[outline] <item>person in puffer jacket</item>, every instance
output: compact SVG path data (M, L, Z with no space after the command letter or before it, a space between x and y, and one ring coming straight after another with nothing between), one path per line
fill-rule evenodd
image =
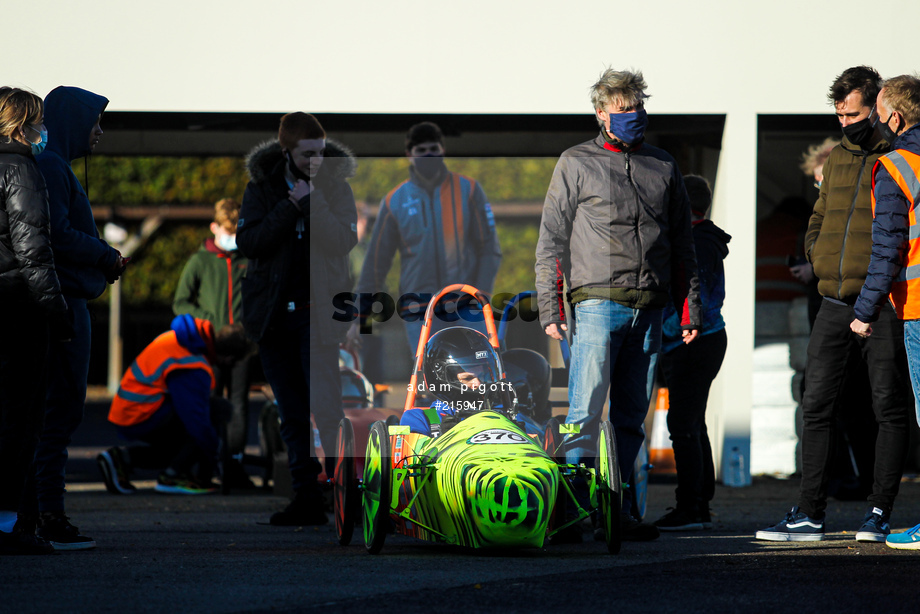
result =
M37 518L19 514L26 494L26 484L32 473L35 449L42 427L45 399L48 344L52 319L67 326L67 308L55 270L50 241L50 222L45 182L33 156L46 146L48 134L43 124L43 102L36 94L18 88L2 87L0 91L0 318L4 324L0 346L0 554L51 554L54 546L34 535Z
M805 250L819 280L818 289L823 298L809 339L803 399L802 476L798 501L777 524L756 532L756 538L771 541L821 541L825 539L825 515L838 416L846 405L843 394L854 394L845 384L854 364L867 371L873 406L861 408L865 412L872 411L878 428L875 444L874 482L863 524L854 532L857 542L884 542L889 532L889 517L899 489L909 442L910 388L903 325L890 305L880 310L873 335L867 339L852 333L853 308L867 279L872 249L872 226L871 179L873 165L889 150L889 143L873 124L871 116L882 82L880 74L869 66L849 67L835 79L828 93L844 134L841 144L832 150L824 166L824 179L806 235Z
M326 524L322 493L317 478L321 469L315 455L311 413L315 421L326 456L327 475L332 471L338 423L343 417L337 346L345 339L348 323L334 320L333 296L351 290L348 254L357 242L357 213L353 193L346 180L355 173L356 160L343 146L327 139L324 129L313 115L297 112L282 116L277 141L261 144L250 154L247 163L251 179L244 194L237 233L238 248L250 261L243 282L243 320L248 334L258 343L263 370L277 400L281 419L281 434L286 444L295 496L291 504L271 517L270 524L285 526Z
M567 300L575 305L567 423L579 424L582 432L568 443L567 458L572 464L595 454L598 430L608 388L610 392L610 421L614 427L622 480L627 481L644 438L643 427L661 339L662 311L670 298L681 307L681 332L686 343L694 340L700 327L700 300L688 197L676 162L669 154L643 142L648 120L644 105L647 84L640 73L608 69L591 89L593 106L601 129L598 137L564 151L557 164L545 200L536 255L536 283L541 324L549 337L561 340L569 327L563 306ZM658 538L658 530L631 517L627 510L620 515L624 539L645 540ZM571 294L563 294L565 283Z

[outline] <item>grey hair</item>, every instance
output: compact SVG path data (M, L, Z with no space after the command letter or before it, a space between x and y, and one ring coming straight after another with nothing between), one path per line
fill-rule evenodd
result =
M609 68L602 73L599 79L590 89L591 100L594 110L604 110L608 103L614 101L624 107L637 106L643 103L650 96L645 93L647 86L641 71L619 71Z

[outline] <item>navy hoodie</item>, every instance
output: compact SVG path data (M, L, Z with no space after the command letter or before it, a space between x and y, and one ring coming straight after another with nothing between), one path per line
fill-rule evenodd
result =
M212 456L216 456L218 448L218 436L210 418L210 400L212 379L209 373L203 369L177 369L168 375L166 381L173 407L188 433L203 451ZM194 354L207 357L210 362L213 352L197 327L193 317L186 313L173 319L171 329L175 332L178 343Z
M113 268L119 253L99 237L88 197L71 168L71 161L90 154L89 140L90 132L109 102L106 98L76 87L60 86L51 91L45 99L45 125L48 131L48 144L46 150L36 158L48 187L51 228L51 242L56 270L64 296L88 299L97 298L106 288L106 271Z

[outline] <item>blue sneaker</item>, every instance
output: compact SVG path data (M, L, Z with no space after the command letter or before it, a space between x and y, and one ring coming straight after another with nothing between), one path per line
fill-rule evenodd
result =
M825 539L824 528L824 521L811 518L800 511L797 505L788 512L783 520L775 525L756 533L755 539L771 541L821 541Z
M904 549L909 550L920 549L920 524L905 532L887 535L886 543L889 547L897 549Z
M876 507L872 507L867 513L863 523L858 530L855 537L857 542L885 542L890 532L889 519L889 514Z

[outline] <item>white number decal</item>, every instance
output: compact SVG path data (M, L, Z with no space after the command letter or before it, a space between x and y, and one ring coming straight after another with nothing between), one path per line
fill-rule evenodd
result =
M519 434L503 429L491 429L476 434L469 439L467 443L476 444L521 444L528 440Z

